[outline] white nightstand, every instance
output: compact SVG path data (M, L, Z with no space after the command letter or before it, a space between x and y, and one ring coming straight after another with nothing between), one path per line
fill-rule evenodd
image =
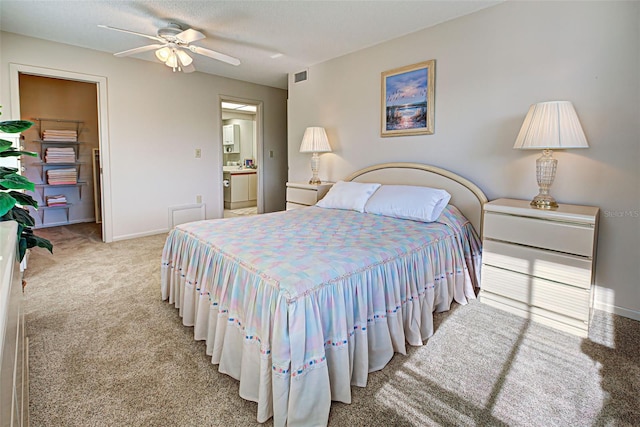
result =
M555 210L542 210L531 207L528 200L498 199L484 205L483 246L480 301L487 304L583 337L587 337L592 307L598 220L599 211L597 207L562 204Z
M286 210L298 209L301 208L314 205L326 194L334 183L332 182L324 182L320 184L313 184L301 183L287 182L286 205Z

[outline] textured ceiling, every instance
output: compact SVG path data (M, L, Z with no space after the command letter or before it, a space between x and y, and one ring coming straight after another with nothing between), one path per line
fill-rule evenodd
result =
M503 0L379 1L117 1L60 1L0 0L0 28L4 31L112 53L146 45L155 42L139 36L98 28L101 24L152 35L160 28L173 21L203 32L208 37L193 44L240 58L241 65L236 67L205 57L194 55L194 66L198 71L280 88L287 88L287 75L324 61L410 33L499 3ZM152 51L132 56L142 60L157 61Z

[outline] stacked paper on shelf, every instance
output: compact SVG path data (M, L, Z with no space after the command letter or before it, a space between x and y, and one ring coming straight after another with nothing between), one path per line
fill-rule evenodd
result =
M46 149L45 160L46 163L74 163L76 159L75 155L75 151L73 147L51 147Z
M49 196L45 197L47 206L51 207L60 206L65 206L67 205L67 201L66 196L62 195L52 195L54 196Z
M77 130L43 130L42 141L77 141Z
M64 169L52 169L47 171L47 181L49 185L54 185L77 184L77 168L66 168Z

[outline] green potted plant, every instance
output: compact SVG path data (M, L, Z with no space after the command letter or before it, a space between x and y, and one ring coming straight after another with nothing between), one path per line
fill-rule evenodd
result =
M18 173L18 169L4 166L0 166L0 221L8 221L15 220L18 224L18 244L19 258L22 262L28 248L42 247L52 252L53 246L49 240L37 236L32 232L35 221L26 207L31 206L37 209L38 205L37 201L27 194L18 190L25 190L34 191L34 183ZM19 133L31 127L33 123L27 120L0 121L0 131L7 133ZM18 157L23 155L36 156L37 154L32 152L17 150L10 141L0 139L0 157Z

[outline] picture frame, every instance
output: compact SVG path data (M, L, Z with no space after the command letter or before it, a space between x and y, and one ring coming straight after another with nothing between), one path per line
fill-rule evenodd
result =
M252 168L254 163L253 159L244 159L244 167L247 168Z
M435 102L434 90L435 74L435 59L422 62L387 71L381 73L381 137L429 134L434 134Z

